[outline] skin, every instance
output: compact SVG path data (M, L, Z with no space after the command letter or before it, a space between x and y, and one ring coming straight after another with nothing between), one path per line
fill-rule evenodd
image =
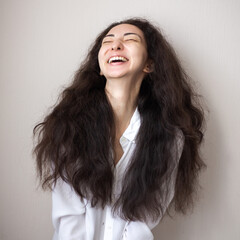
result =
M106 80L106 84L105 91L113 109L116 129L116 137L114 146L115 156L115 163L117 164L123 154L123 151L119 141L121 136L128 126L131 118L136 108L137 98L142 81L145 75L150 72L150 61L148 58L146 42L142 31L134 25L126 24L121 24L112 28L107 34L103 40L98 56L99 65L101 70L101 74L105 76ZM109 63L109 59L114 56L119 56L124 57L124 62L116 62Z

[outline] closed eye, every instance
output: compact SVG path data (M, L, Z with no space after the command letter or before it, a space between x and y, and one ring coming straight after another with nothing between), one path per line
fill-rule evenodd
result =
M135 39L127 39L124 41L133 41L137 42L137 40Z
M103 41L102 44L105 44L113 42L109 40L107 41Z

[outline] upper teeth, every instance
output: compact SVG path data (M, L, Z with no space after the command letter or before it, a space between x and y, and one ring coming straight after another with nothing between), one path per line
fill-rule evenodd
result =
M120 60L124 62L128 61L127 60L126 58L119 56L115 56L117 57L111 57L108 62L108 63L112 63L110 62Z

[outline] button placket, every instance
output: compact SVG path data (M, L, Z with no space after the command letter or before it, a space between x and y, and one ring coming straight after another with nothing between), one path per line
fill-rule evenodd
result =
M129 223L128 221L125 225L122 235L122 240L127 240L127 227L129 224Z
M107 205L106 215L106 219L104 225L105 225L104 228L105 226L104 233L104 240L112 240L113 232L113 219L111 215L112 215L111 210L112 209L108 206Z

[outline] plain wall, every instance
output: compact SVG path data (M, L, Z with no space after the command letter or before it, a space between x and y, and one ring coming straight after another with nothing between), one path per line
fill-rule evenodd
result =
M37 188L34 160L31 154L32 148L32 130L35 125L55 102L59 93L72 79L74 72L86 55L89 46L100 31L113 21L133 16L146 17L159 25L176 50L185 68L195 81L197 90L204 98L209 110L205 142L201 150L208 167L200 177L202 190L193 213L186 216L177 215L174 219L165 218L154 231L155 240L240 240L239 200L240 196L240 149L239 145L240 123L240 26L240 0L154 0L150 1L136 0L107 1L59 0L0 0L0 6L0 106L0 240L43 240L51 239L53 231L51 220L51 195Z

